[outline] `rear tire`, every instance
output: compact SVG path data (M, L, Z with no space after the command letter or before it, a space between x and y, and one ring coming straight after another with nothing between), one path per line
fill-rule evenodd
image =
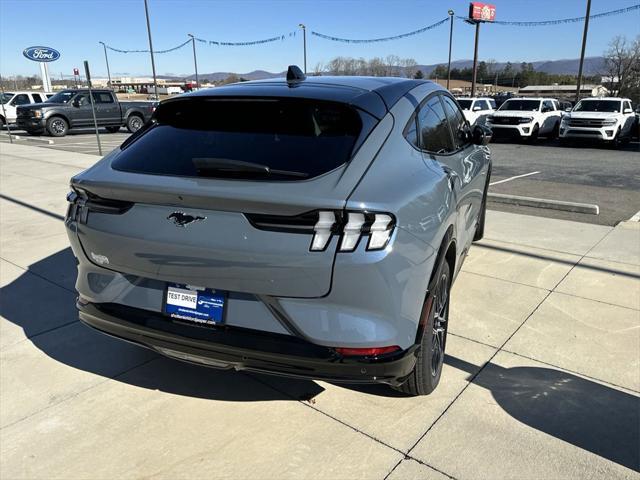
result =
M54 137L64 137L67 133L69 128L68 124L64 118L60 117L52 117L47 120L46 125L46 129L49 134Z
M450 268L448 263L444 257L432 281L424 303L421 319L426 317L416 361L414 368L404 383L395 389L412 396L427 395L433 392L439 383L443 366L446 343L451 277Z
M127 129L130 133L134 133L142 127L144 123L143 118L136 114L133 114L128 117L126 124Z

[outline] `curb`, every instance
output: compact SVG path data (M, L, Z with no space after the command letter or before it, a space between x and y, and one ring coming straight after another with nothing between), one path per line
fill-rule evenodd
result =
M493 193L488 193L488 200L494 202L515 205L558 210L572 212L599 215L599 206L597 205L562 201L519 196Z
M13 138L17 140L28 141L34 142L37 143L45 143L53 146L54 142L55 141L48 139L44 139L36 137L23 137L19 135L13 135Z

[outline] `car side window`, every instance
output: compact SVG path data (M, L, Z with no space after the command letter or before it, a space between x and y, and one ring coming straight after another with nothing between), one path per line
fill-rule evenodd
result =
M553 103L549 100L544 100L542 106L542 111L543 113L546 112L554 111L554 107Z
M624 109L632 109L631 103L629 101L625 101L624 104Z
M33 99L35 103L41 103L42 101L42 99L40 95L35 93L33 94L32 95Z
M110 93L104 92L96 92L98 93L93 93L94 102L95 102L99 104L105 104L114 103L114 101Z
M17 106L21 105L30 104L31 102L27 94L19 94L14 97L14 98L11 103L13 106Z
M420 148L418 139L417 120L417 116L418 114L417 111L412 115L411 119L405 128L404 133L405 138L410 144L416 148Z
M439 98L439 95L434 95L421 105L418 116L419 138L420 148L431 153L440 154L444 154L449 153L454 150L445 112Z
M490 108L492 109L496 109L497 107L495 100L489 100Z
M74 101L77 101L78 105L82 107L90 106L90 102L89 98L87 94L80 94L75 97Z
M480 102L480 106L482 111L488 110L489 108L488 102L485 100L481 100Z
M461 149L469 144L470 134L468 125L462 112L451 98L443 94L441 97L444 104L446 114L453 136L455 144L454 147L455 150Z

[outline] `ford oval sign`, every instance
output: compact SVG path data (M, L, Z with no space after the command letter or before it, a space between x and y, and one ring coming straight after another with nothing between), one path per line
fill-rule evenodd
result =
M35 46L27 48L23 51L23 55L27 58L33 61L40 62L51 62L60 59L60 53L56 50L52 48L41 46Z

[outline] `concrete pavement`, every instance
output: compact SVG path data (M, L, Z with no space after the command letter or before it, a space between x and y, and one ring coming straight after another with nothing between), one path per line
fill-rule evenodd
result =
M181 363L97 333L78 323L74 307L75 264L68 248L62 222L69 177L96 162L97 156L1 143L0 154L0 479L142 478L273 478L462 479L519 478L613 479L640 478L640 222L629 222L612 227L489 211L486 239L472 248L453 291L446 364L440 386L430 397L406 398L382 386L357 387L213 370Z

